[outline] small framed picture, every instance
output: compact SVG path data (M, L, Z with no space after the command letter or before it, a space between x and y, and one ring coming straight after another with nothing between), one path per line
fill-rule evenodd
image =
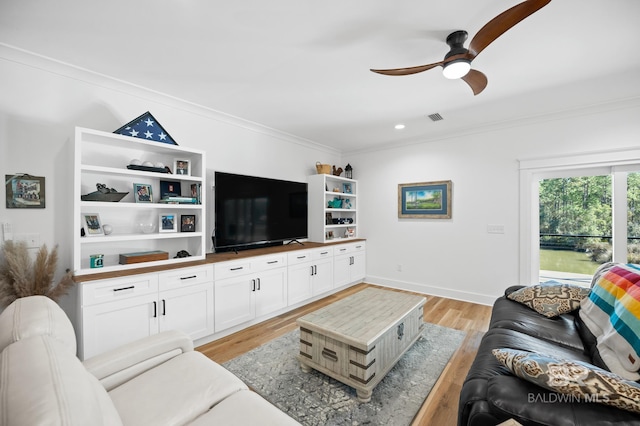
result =
M178 197L182 195L181 190L181 183L178 181L172 181L160 180L160 199L164 199L168 197Z
M196 228L195 226L196 222L196 216L194 215L181 215L181 232L195 232Z
M19 174L15 175L5 175L6 189L6 208L45 208L45 177L39 177L26 174Z
M95 213L82 213L82 224L85 236L101 236L105 235L102 226L100 219L99 214Z
M148 184L143 184L135 183L133 184L135 203L149 203L153 202L152 191L152 187Z
M160 225L159 232L163 233L173 232L177 232L177 215L174 213L164 213L159 215L159 223Z
M352 185L349 183L343 183L343 193L348 194L352 194Z
M191 175L190 162L189 160L177 159L174 163L174 173L178 175Z

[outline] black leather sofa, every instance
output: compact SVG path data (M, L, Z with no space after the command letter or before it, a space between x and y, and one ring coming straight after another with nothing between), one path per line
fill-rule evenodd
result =
M491 352L495 348L508 348L539 352L558 358L585 362L607 369L600 358L589 355L595 352L595 339L580 319L577 311L554 318L548 318L517 302L507 299L507 295L523 286L515 286L507 289L504 296L500 297L494 304L488 332L483 337L477 354L462 387L459 404L458 426L493 426L513 418L523 425L551 425L564 426L587 425L591 426L602 425L640 425L640 416L631 412L593 402L585 402L562 398L558 394L512 375L509 370L502 366Z

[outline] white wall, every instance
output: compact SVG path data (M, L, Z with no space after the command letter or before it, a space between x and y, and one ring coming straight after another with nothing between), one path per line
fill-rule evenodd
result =
M15 234L39 233L42 241L50 247L58 243L60 247L59 274L72 264L71 243L71 226L72 146L75 125L111 132L149 110L179 145L207 151L207 178L211 179L215 170L305 182L308 175L315 173L315 161L339 165L339 153L334 150L232 117L137 87L0 45L0 174L28 173L46 178L46 209L6 209L4 199L0 206L0 222L11 222ZM207 232L211 234L211 217Z
M580 111L564 116L540 117L534 122L489 130L475 134L387 149L349 154L342 160L354 166L354 177L360 181L358 204L361 227L358 231L367 238L367 278L369 282L459 299L491 304L508 286L519 283L519 160L523 159L580 153L625 147L640 146L640 105L637 101ZM399 219L397 213L397 184L449 180L453 181L452 220ZM489 234L486 227L490 224L505 225L505 234Z
M302 181L315 172L315 162L352 165L359 187L360 235L367 238L367 281L460 299L491 303L507 286L518 282L518 159L572 154L609 148L638 146L640 142L640 108L637 102L540 119L534 123L505 126L475 134L387 149L349 154L342 158L333 150L146 90L9 48L0 45L0 174L27 173L46 177L47 209L6 209L3 202L0 207L0 222L12 222L15 233L39 233L46 245L60 244L60 272L71 265L71 209L69 196L72 177L72 139L75 126L112 131L146 111L150 111L180 145L207 150L208 178L217 170ZM397 184L423 181L453 180L453 218L449 220L398 220L397 215ZM487 234L487 224L505 225L505 235Z

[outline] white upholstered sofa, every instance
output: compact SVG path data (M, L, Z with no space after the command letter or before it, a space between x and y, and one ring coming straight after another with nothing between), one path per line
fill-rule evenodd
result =
M41 295L17 299L0 316L0 426L25 425L155 425L298 425L295 421L249 389L242 381L219 365L193 349L193 342L185 335L176 331L165 332L132 343L82 362L76 357L76 342L73 328L67 316L55 302Z

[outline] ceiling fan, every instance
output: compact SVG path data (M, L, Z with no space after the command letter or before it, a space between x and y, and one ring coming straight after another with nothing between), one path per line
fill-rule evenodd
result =
M455 31L447 36L446 43L450 46L450 50L445 56L443 60L435 63L407 68L387 69L371 69L373 72L386 75L399 76L408 75L422 72L439 66L443 66L443 73L446 78L452 79L461 78L470 86L475 96L483 91L487 84L487 77L481 72L471 68L471 62L476 58L478 54L504 33L521 21L548 4L552 0L527 0L502 13L491 20L481 28L471 41L468 49L463 47L468 35L466 31Z

